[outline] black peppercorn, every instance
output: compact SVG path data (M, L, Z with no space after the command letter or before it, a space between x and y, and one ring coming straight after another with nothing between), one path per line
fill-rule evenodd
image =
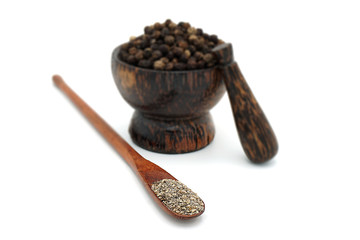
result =
M168 29L173 29L177 27L177 24L172 22L170 23L169 23L168 27L170 28Z
M151 37L155 39L159 39L157 38L161 37L161 32L159 30L155 30L152 34Z
M177 70L184 70L201 69L207 67L214 67L217 63L217 58L213 55L212 50L215 46L224 43L222 40L218 39L217 35L211 35L204 33L201 28L195 28L186 22L180 22L177 24L168 19L163 23L158 22L153 25L144 27L144 34L137 37L130 37L129 42L122 44L118 55L119 59L133 65L145 68L150 68L160 70L166 70L170 71Z
M218 41L218 39L217 35L210 35L209 38L209 40L215 43L215 45Z
M164 37L168 35L169 35L170 32L168 28L166 27L162 29L161 32L161 36Z
M194 54L196 51L196 47L194 45L190 45L188 48L188 50L192 53L190 54Z
M133 42L135 46L135 47L140 48L140 46L142 42L142 40L140 39L135 39Z
M204 46L205 45L201 42L203 41L197 40L199 41L194 41L193 44L196 48L198 51L202 51L202 50Z
M208 63L212 61L213 59L213 54L209 53L208 53L206 54L205 54L203 58L206 63Z
M177 35L183 35L184 34L182 30L177 28L176 30L175 28L174 34Z
M178 26L182 27L182 28L186 29L190 27L190 24L186 22L179 22Z
M188 59L188 58L184 52L180 57L179 60L184 63L187 63Z
M174 64L174 69L177 70L185 70L186 68L186 64L184 63L178 63Z
M180 57L183 53L183 49L179 47L175 47L174 49L173 47L173 52L176 57Z
M140 48L140 49L144 49L148 47L149 45L150 47L150 41L147 39L143 39L142 41L141 39Z
M160 45L158 50L160 50L164 56L165 55L169 52L169 47L170 46L164 44Z
M195 58L193 57L192 57L188 59L187 64L187 69L196 69L197 67L197 62Z
M172 60L174 57L174 53L171 51L169 51L166 57L170 60Z
M153 50L152 57L155 61L156 60L162 57L162 52L159 50L155 50L154 52Z
M156 61L155 61L153 65L154 67L154 69L159 70L160 70L164 69L166 65L163 61L159 60L158 60Z
M150 48L146 48L143 53L143 57L147 59L151 57L152 55L152 49Z
M137 62L137 61L134 55L130 55L128 56L126 61L130 64L136 64Z
M205 68L206 64L204 60L201 60L197 62L197 68L201 69L204 68Z
M125 51L123 51L121 50L119 54L120 59L126 61L128 56L130 55Z
M209 48L213 48L215 45L215 43L213 42L208 42L208 44Z
M156 43L159 45L164 44L164 41L160 38L158 39L157 39Z
M151 35L153 33L154 29L152 27L148 26L147 25L144 29L144 32L147 34Z
M206 54L206 53L210 53L211 51L211 50L208 46L204 45L202 47L202 52Z
M184 40L184 39L183 35L175 35L175 41L178 42Z
M190 50L186 49L184 52L184 56L185 55L187 59L191 56L191 54Z
M195 34L191 35L190 35L188 39L190 43L193 43L199 40L197 35L193 35Z
M137 48L135 47L131 47L130 49L129 47L128 53L132 55L135 55L137 51Z
M142 59L143 59L143 51L142 50L138 50L136 54L135 55L136 60L138 60L138 61Z
M140 60L138 63L139 68L140 67L147 68L151 68L153 64L152 61L146 59L142 59L144 60Z
M187 32L189 35L196 34L196 30L197 32L196 28L192 27L189 27L187 30Z
M194 53L194 57L198 60L202 59L203 58L203 54L201 52L197 51Z
M159 49L159 45L156 43L152 44L151 45L151 49L154 50L158 50Z
M175 65L171 62L170 62L166 64L165 70L173 70L174 66Z
M170 35L167 36L166 35L164 39L166 44L171 46L172 45L174 44L175 40L174 36Z
M129 47L130 49L130 44L129 43L125 43L121 45L120 49L123 51L128 51Z
M156 30L160 30L162 28L162 24L161 24L158 22L157 21L154 25L154 27Z
M188 48L188 43L186 41L182 40L178 42L178 46L184 49Z
M172 20L171 19L167 19L164 24L167 26L169 26L172 22Z
M167 57L162 57L160 60L166 64L170 61L169 60Z

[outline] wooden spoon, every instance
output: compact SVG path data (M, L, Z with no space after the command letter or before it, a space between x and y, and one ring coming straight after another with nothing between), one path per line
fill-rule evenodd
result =
M188 219L196 217L202 214L205 209L205 204L202 211L195 214L189 215L176 213L175 211L169 209L157 196L151 188L154 183L164 179L169 179L177 181L173 176L157 165L145 159L138 153L120 136L89 106L66 84L60 76L57 75L53 76L53 81L58 88L67 95L67 96L77 107L81 112L100 133L112 146L132 168L139 177L152 197L166 213L174 217L181 219Z
M232 45L229 43L224 43L214 48L213 52L217 57L219 59L224 79L231 105L239 137L245 153L250 160L256 163L262 163L269 160L275 156L278 150L278 144L274 133L266 117L248 85L239 68L237 63L233 59L233 54Z

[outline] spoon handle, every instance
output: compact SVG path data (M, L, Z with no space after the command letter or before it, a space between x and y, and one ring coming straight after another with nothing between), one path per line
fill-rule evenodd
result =
M66 94L69 98L83 114L90 122L124 159L132 168L136 168L136 162L135 164L136 159L142 159L142 156L135 151L130 145L109 126L97 113L76 94L64 81L59 75L53 75L53 82L62 92Z
M239 137L245 153L250 160L256 163L261 163L271 159L272 157L276 155L278 148L278 144L274 133L266 117L248 85L239 68L237 63L232 61L232 62L222 67L224 79L230 101Z

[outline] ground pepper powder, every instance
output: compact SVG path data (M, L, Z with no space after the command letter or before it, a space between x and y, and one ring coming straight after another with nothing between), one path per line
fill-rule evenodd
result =
M176 213L183 215L192 215L197 214L204 211L205 206L203 201L199 198L197 194L195 193L185 185L178 181L170 179L163 179L152 184L151 188L157 196L165 205L168 209Z

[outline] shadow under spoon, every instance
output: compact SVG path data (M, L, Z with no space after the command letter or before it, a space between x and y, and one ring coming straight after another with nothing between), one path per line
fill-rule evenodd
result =
M67 85L59 75L53 75L53 83L63 92L89 121L108 142L115 149L134 171L143 183L153 199L165 212L174 217L181 219L188 219L196 217L202 214L205 209L205 204L193 191L180 182L170 174L160 167L144 158L138 153L120 136L88 105Z

